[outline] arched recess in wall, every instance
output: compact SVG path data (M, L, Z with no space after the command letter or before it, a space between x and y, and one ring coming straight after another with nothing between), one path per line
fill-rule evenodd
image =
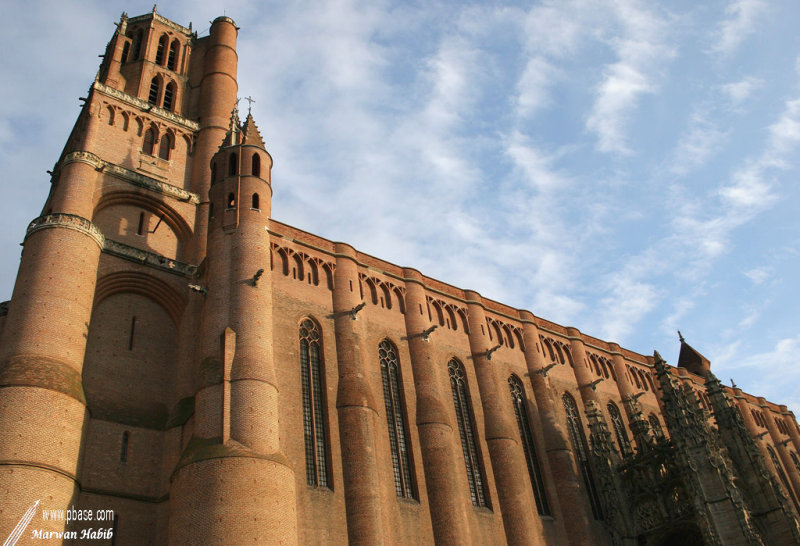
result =
M83 370L83 384L88 407L94 417L146 428L161 429L165 425L169 409L165 403L171 391L177 355L175 341L178 334L180 318L187 302L174 288L162 280L140 272L115 272L99 279L88 333L86 354Z
M191 237L192 230L182 217L172 208L148 195L125 191L108 193L100 198L93 215L93 222L112 240L182 261L186 245ZM144 221L140 230L141 214L144 214Z

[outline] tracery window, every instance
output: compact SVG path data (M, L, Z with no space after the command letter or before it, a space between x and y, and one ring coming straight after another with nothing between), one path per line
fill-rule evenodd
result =
M612 424L616 434L617 441L623 454L630 452L631 448L625 425L619 410L613 402L610 402L607 406L608 411L611 418Z
M319 326L311 318L306 318L301 323L299 332L304 434L305 443L307 483L311 486L331 488L328 460L327 437L325 418L325 409L324 368L321 347L321 334Z
M648 419L652 429L654 435L656 439L659 439L665 437L659 420L654 414L651 414Z
M448 368L454 404L465 463L471 498L474 506L489 507L488 496L485 488L482 467L478 451L477 441L471 407L471 403L466 381L466 373L462 364L457 359L452 359L448 364Z
M511 375L508 380L512 398L513 405L532 486L539 515L550 515L550 510L535 448L535 444L526 409L526 398L522 382L515 375Z
M791 452L790 451L790 455L794 465L799 473L800 473L800 459L798 459L797 453Z
M410 449L407 440L409 436L403 396L401 386L401 380L397 350L391 342L385 340L380 343L378 348L389 438L394 477L395 490L398 497L416 498L412 475Z
M594 518L600 520L604 518L589 460L589 450L577 405L574 399L569 393L565 393L562 398L563 403L567 414L567 421L573 450L578 460L578 464L589 498Z
M786 491L798 509L800 509L800 504L790 483L781 463L772 447L768 446L767 447L770 457L782 483L785 487Z

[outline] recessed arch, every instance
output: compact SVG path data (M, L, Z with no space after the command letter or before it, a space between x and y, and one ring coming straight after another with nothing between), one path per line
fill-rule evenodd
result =
M119 293L131 293L143 296L155 302L165 310L177 328L180 324L180 320L186 305L186 299L167 283L146 273L128 271L112 273L98 279L95 292L94 307L98 306L104 299Z

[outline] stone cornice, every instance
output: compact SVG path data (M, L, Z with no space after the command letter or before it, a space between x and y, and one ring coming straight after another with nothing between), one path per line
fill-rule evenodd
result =
M156 106L136 97L134 97L124 92L105 85L96 80L91 88L107 96L112 97L130 106L180 126L189 131L198 131L200 127L198 123L165 109Z
M195 35L189 29L170 20L157 13L150 13L134 17L128 19L128 24L138 23L152 18L156 21L168 27L189 37Z
M148 266L177 275L192 278L194 277L197 271L197 266L177 261L152 252L143 250L109 239L105 239L105 245L102 251L108 254L137 263Z
M200 202L199 194L194 193L125 168L105 161L90 152L82 151L75 151L64 157L61 165L79 161L90 164L97 170L124 180L129 183L173 198L180 201L196 204Z
M87 235L95 241L102 250L105 243L105 237L99 228L89 220L80 216L66 213L55 213L36 218L28 226L23 243L34 233L44 229L60 227L70 229L81 232Z

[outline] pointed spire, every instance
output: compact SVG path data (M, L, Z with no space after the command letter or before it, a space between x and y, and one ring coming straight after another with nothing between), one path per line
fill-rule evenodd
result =
M241 142L241 126L238 113L238 105L235 105L232 111L229 123L229 127L222 144L220 148L239 145Z
M243 139L241 143L258 146L265 149L265 144L251 113L248 112L246 119L242 127Z

